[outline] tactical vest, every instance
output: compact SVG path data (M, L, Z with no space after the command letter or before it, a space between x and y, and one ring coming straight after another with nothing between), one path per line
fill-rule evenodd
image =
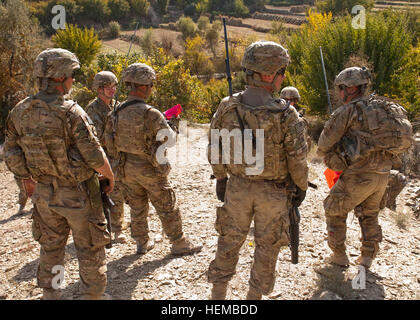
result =
M264 137L264 167L262 172L257 175L251 175L247 174L246 169L255 167L255 164L246 164L244 156L240 164L234 164L234 158L235 140L231 138L230 145L230 163L226 164L227 170L230 174L240 176L252 180L272 180L283 181L288 175L288 171L286 157L286 152L284 145L285 130L283 125L290 110L288 106L284 107L274 101L270 104L256 107L247 105L241 102L243 97L240 93L229 98L228 106L224 109L218 119L220 125L215 127L224 128L231 132L241 127L240 122L242 121L245 129L252 129L253 136L256 137L256 129L263 129ZM255 156L256 148L256 138L254 138L253 147L253 156ZM239 111L236 115L235 107ZM242 154L245 149L243 145Z
M61 104L53 105L49 105L44 101L32 96L27 98L23 102L24 106L20 119L16 125L20 137L18 143L25 155L26 165L35 180L46 176L50 176L64 180L79 183L88 179L93 174L93 170L87 166L76 146L71 145L71 141L69 137L70 130L68 121L69 115L76 107L78 103L71 101L65 101Z
M413 140L412 126L407 118L405 109L399 105L382 97L372 96L368 99L362 99L353 103L357 111L357 123L351 127L348 133L342 141L343 149L352 162L356 161L358 158L366 156L373 152L384 152L394 156L405 152L411 147Z
M145 117L147 113L151 108L150 106L142 102L134 100L135 101L125 102L119 106L113 116L115 128L114 141L115 146L118 152L122 152L145 156L150 156L151 152L149 145L145 139Z

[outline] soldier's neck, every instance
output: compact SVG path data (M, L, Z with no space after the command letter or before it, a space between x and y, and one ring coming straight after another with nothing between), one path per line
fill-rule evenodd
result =
M112 100L113 99L109 98L102 94L100 94L99 93L98 98L101 100L108 106L109 106Z
M267 103L273 99L272 94L267 90L263 88L259 87L254 87L248 86L242 95L242 99L243 103L254 106L259 106L263 105Z

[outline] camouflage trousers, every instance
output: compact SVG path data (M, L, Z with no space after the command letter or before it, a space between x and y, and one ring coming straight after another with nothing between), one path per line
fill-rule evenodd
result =
M232 176L228 179L224 205L217 208L217 217L215 225L216 229L219 234L218 245L215 259L210 263L207 280L211 283L221 283L229 281L233 277L239 257L239 253L250 229L251 222L254 221L255 250L249 285L264 295L269 294L273 289L275 281L275 269L280 247L289 244L289 231L288 200L287 191L285 187L272 181L253 181L240 177Z
M116 180L115 183L114 188L110 196L115 205L112 212L111 213L111 224L112 232L121 232L123 228L124 218L124 202L125 204L124 188L120 181Z
M143 167L138 163L127 160L124 166L124 175L121 179L121 184L123 188L123 192L130 207L131 223L131 236L137 243L144 244L148 241L149 237L148 217L149 207L149 200L155 208L161 222L163 230L171 242L178 240L183 236L181 216L176 201L176 196L168 180L166 175L153 174L153 170Z
M379 244L382 240L382 231L378 221L378 216L380 209L380 204L388 183L388 173L383 174L364 172L349 172L345 171L331 190L329 195L324 201L324 206L326 217L328 236L328 246L335 252L339 254L344 254L346 249L345 245L346 235L346 221L348 213L355 208L355 215L358 217L361 228L362 238L361 237L362 244L361 251L363 256L374 258L379 250Z
M20 179L15 178L16 183L19 188L19 197L18 204L24 207L26 204L28 199L24 185L22 180Z
M52 273L52 268L57 265L64 266L65 247L71 229L78 259L82 294L99 295L104 293L107 279L106 274L105 251L104 246L97 246L92 239L88 218L92 208L86 191L70 185L66 186L59 185L55 190L51 184L45 184L38 182L32 197L34 203L33 226L33 235L35 240L41 244L40 260L37 272L38 286L42 288L52 288L52 280L57 275Z

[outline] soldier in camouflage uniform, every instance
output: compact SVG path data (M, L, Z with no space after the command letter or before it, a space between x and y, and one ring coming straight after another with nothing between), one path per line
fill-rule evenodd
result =
M110 241L103 220L95 219L87 189L86 182L96 178L95 171L111 181L105 192L111 192L114 184L113 174L105 154L96 136L94 127L84 110L73 101L64 99L64 95L68 93L74 81L74 71L80 67L77 57L67 50L57 48L46 50L40 53L35 61L34 73L38 80L40 92L21 101L11 111L6 122L5 162L17 178L22 179L28 194L34 203L33 225L33 236L41 245L39 266L37 273L38 286L43 288L43 299L59 299L59 292L52 281L56 274L52 272L54 266L63 266L66 243L71 229L78 258L82 292L85 299L101 299L107 297L104 293L106 284L105 244Z
M162 223L163 229L172 244L172 253L176 255L192 253L201 250L201 246L193 246L187 237L183 235L181 216L176 201L175 194L167 178L170 168L169 163L162 163L157 156L158 149L163 143L157 135L165 131L169 138L174 139L175 134L170 128L161 112L145 103L151 93L156 77L154 70L145 64L136 63L129 66L122 72L122 79L126 84L130 91L128 98L116 110L114 114L110 117L106 127L106 147L115 158L119 157L119 165L115 171L122 184L127 201L131 209L131 235L137 241L137 254L143 254L150 250L154 247L154 243L149 237L148 221L149 199L155 208Z
M112 165L115 160L112 159L108 153L105 146L104 131L108 115L113 109L115 102L113 98L116 92L118 81L116 76L112 72L106 71L102 71L95 75L92 86L92 90L98 94L98 97L86 106L86 111L95 126L98 138L106 153L111 164ZM111 224L112 230L115 234L114 238L116 242L125 243L127 240L126 236L122 233L122 229L124 217L124 197L121 186L118 180L115 181L115 186L111 195L111 198L115 204L111 217Z
M309 128L309 123L304 117L306 110L302 108L299 104L301 98L299 92L296 87L289 86L284 88L283 88L280 93L280 98L284 99L286 102L290 102L290 106L291 104L298 112L300 116L305 123L306 127L305 134L307 138L308 151L309 150L311 149L312 142L308 132Z
M349 262L346 252L345 242L346 236L346 220L348 212L354 209L360 223L362 234L361 256L357 259L357 263L369 268L379 249L379 244L382 240L382 231L378 221L378 214L380 210L380 204L387 186L389 174L392 167L394 156L390 149L379 149L377 144L387 141L392 142L394 132L376 133L384 126L378 125L378 121L387 121L387 117L392 120L398 116L399 123L406 123L409 136L410 126L403 108L380 97L365 95L370 79L370 73L366 68L352 67L344 70L336 77L335 86L339 91L341 99L345 104L336 110L324 127L318 142L318 155L322 157L328 168L337 171L344 171L324 202L328 234L328 244L333 252L328 262L342 266L347 266ZM387 108L396 112L392 117L381 114Z
M250 45L246 50L242 63L245 69L249 86L245 91L223 99L212 119L209 134L209 158L216 180L216 192L219 200L224 201L224 205L217 208L216 229L219 234L216 256L209 266L208 281L213 284L211 299L225 299L229 280L233 277L239 257L239 251L247 236L252 221L254 221L255 249L247 299L260 299L271 292L274 286L276 264L280 247L289 244L289 211L294 203L297 207L304 200L307 188L308 169L306 160L307 146L304 136L305 124L293 106L289 106L284 99L275 100L272 94L280 90L286 68L290 60L287 50L275 42L259 41ZM258 128L264 130L263 154L264 168L259 173L247 171L251 167L243 164L222 163L220 155L224 152L219 139L212 135L226 128L230 132L239 128L244 134L244 129L252 129L253 136ZM232 153L237 141L229 145Z

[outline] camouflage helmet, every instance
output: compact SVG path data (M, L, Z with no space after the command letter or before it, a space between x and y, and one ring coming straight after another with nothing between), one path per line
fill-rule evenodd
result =
M130 64L123 72L122 75L122 81L126 82L139 84L142 85L150 85L155 79L156 81L156 75L154 69L149 66L145 64L141 63Z
M281 69L287 66L290 61L290 57L287 50L283 47L275 42L269 41L258 41L253 43L246 48L242 62L242 67L247 70L251 70L259 73L264 74L270 75L275 74Z
M335 80L334 85L337 86L344 85L348 87L358 86L366 84L368 84L371 79L371 75L368 69L365 67L359 68L361 67L351 67L345 69L338 74Z
M114 74L114 73L107 71L102 71L95 75L92 85L92 90L96 92L99 88L103 87L109 84L117 84L118 82L117 78Z
M41 78L56 78L67 77L71 76L74 70L80 68L80 63L76 55L69 51L61 48L48 48L40 53L35 60L34 67L34 76Z
M301 97L300 96L299 92L296 88L292 86L288 86L288 87L283 88L280 94L280 98L285 99L295 99L300 100Z

